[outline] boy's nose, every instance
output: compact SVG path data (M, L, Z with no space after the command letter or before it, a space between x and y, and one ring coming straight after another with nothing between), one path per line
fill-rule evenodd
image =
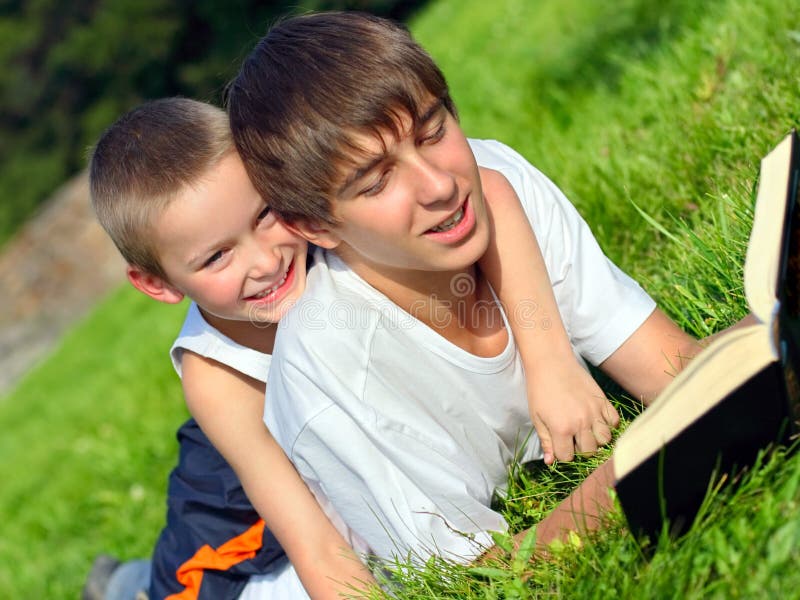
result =
M250 278L259 280L266 279L278 276L280 270L284 267L281 263L281 255L277 248L263 249L256 244L252 249L251 258Z

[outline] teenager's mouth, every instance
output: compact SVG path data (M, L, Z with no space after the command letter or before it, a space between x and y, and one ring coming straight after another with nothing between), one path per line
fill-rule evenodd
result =
M476 218L469 198L448 218L425 232L426 237L440 243L450 244L459 242L467 237L473 230L476 223Z
M464 208L462 205L458 210L451 218L444 222L430 229L430 231L437 232L442 232L449 231L459 223L460 223L464 216Z
M244 299L248 301L260 301L266 299L273 301L282 295L281 290L284 288L288 289L293 280L294 270L294 261L292 261L281 279L274 285L258 293Z

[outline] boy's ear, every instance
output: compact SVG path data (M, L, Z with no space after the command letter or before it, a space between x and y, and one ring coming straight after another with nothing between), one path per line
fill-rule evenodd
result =
M127 277L129 281L136 289L145 294L158 301L170 304L175 304L180 302L184 298L184 294L172 286L162 278L138 267L133 265L128 265L126 272Z
M336 248L341 243L341 239L335 231L326 224L320 224L307 220L300 219L286 225L287 229L300 236L312 243L323 248L330 249Z

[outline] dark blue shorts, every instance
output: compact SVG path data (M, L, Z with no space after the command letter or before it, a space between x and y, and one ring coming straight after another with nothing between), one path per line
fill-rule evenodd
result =
M178 431L177 436L180 448L179 463L169 476L167 522L158 540L153 554L150 600L160 600L179 593L181 599L217 600L234 599L239 596L251 575L268 573L285 553L250 503L234 471L216 450L194 420L190 419Z

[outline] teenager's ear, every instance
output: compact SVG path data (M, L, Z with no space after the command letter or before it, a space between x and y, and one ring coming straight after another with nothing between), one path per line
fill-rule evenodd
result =
M336 248L341 242L339 235L327 224L321 224L307 220L301 219L285 225L288 229L312 243L323 248L330 249Z
M175 304L179 302L184 298L184 294L172 286L162 278L134 265L128 265L126 272L127 277L130 283L138 290L156 300L169 304Z

